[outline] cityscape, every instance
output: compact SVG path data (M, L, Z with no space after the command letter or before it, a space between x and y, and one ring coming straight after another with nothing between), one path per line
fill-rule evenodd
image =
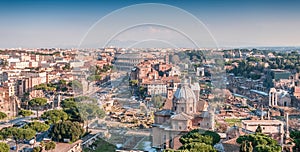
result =
M109 2L87 1L60 1L14 0L10 2L1 2L0 15L3 21L13 23L0 25L0 68L0 152L168 152L300 152L300 52L299 21L295 21L300 14L298 7L300 3L293 1L284 2L275 0L271 5L267 0L250 2L231 0L227 2L217 1L179 1L154 3L150 2L129 2L115 1ZM244 18L254 21L260 22L249 27L248 23L241 23ZM275 22L272 17L282 15L284 21ZM223 14L221 9L232 9ZM263 21L258 15L269 18ZM241 8L245 14L238 14ZM262 24L261 31L256 29ZM23 9L27 10L22 14Z

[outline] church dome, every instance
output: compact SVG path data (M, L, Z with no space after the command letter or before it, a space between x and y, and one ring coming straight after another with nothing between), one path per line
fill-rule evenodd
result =
M195 100L196 100L196 97L194 93L190 87L186 84L184 84L179 88L177 89L174 95L174 97L178 100L183 100L181 99L186 100L191 98Z

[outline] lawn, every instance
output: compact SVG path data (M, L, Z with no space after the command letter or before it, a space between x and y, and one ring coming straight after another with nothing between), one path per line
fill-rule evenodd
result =
M241 126L241 120L236 118L226 118L224 121L230 126L235 126L233 125L240 126Z
M87 152L114 152L116 150L116 146L110 143L109 143L102 139L99 139L96 141L91 145L95 146L95 150L94 150L91 148L84 148L84 150L82 151Z

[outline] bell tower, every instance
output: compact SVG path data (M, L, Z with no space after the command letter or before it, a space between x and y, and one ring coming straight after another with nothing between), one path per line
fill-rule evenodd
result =
M173 96L174 84L172 79L168 84L167 87L167 99L168 99L172 100L173 98Z

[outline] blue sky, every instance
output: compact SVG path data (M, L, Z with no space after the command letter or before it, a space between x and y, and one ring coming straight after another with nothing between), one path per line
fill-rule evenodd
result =
M117 0L107 1L75 0L2 0L0 3L0 36L0 48L13 47L72 47L77 46L85 34L92 25L104 16L115 10L134 4L145 3L160 3L175 6L187 11L195 16L205 24L220 46L300 46L300 1L294 0L288 0L284 1L276 0L229 0L185 1L181 0L163 1L133 1ZM128 35L132 34L136 37L142 37L141 33L146 34L137 30L118 38L124 41L133 41ZM142 17L146 15L141 12L136 14L136 17ZM178 22L181 21L175 16L169 16ZM161 15L159 13L154 10L153 14Z

